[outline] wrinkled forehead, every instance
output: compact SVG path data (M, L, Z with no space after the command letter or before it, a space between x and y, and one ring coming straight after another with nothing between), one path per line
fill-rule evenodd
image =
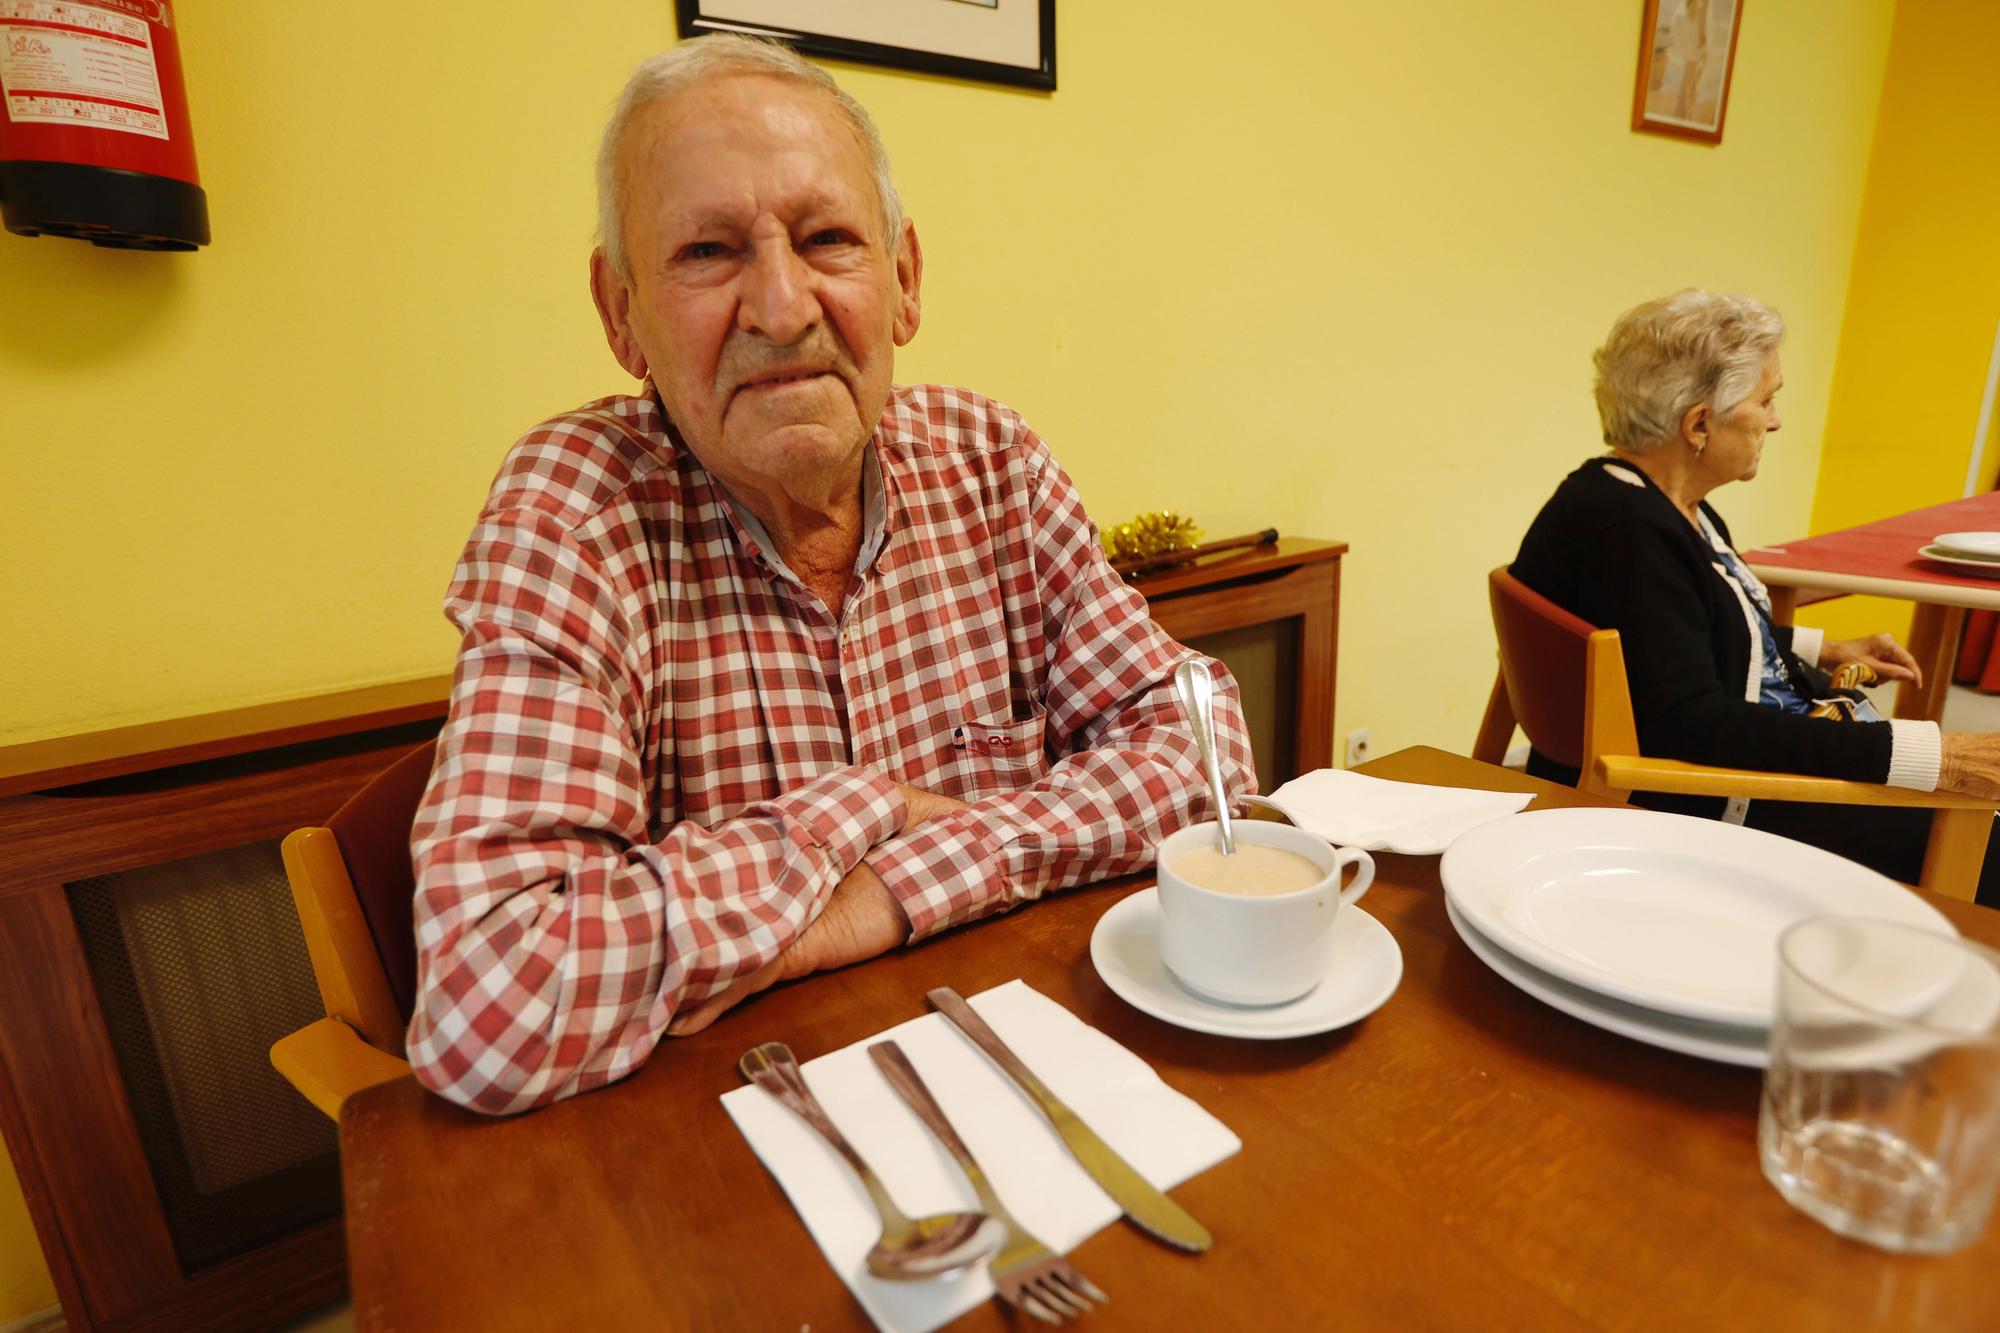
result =
M621 193L633 200L649 196L658 204L663 194L690 203L705 193L737 190L746 182L785 186L822 196L845 195L864 198L875 194L873 172L862 133L831 95L818 87L760 72L722 72L646 104L635 112L619 143Z

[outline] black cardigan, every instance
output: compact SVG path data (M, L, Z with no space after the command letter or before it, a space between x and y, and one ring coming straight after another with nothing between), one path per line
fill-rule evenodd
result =
M1511 571L1522 583L1596 627L1620 631L1640 748L1644 754L1706 764L1874 782L1886 780L1891 760L1891 729L1887 723L1850 723L1810 718L1744 698L1754 645L1738 596L1704 539L1649 477L1608 457L1587 461L1564 480L1530 526ZM1807 669L1790 651L1791 628L1773 627L1793 678L1813 690L1824 676ZM1652 800L1646 803L1713 814L1719 801ZM1730 534L1705 501L1701 507L1726 543ZM1605 470L1608 464L1641 481L1638 487ZM1560 768L1544 758L1537 767L1554 774Z

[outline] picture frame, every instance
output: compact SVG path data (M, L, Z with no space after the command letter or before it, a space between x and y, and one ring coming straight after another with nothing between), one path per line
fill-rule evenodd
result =
M804 53L832 59L913 70L950 77L1052 91L1056 88L1055 41L1055 0L676 0L678 34L684 39L716 31L779 38Z
M1718 145L1722 138L1744 0L1645 0L1631 129Z

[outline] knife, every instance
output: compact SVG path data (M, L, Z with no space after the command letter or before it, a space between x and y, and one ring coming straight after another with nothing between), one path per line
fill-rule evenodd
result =
M1050 1091L953 988L942 987L928 991L927 1000L1015 1081L1048 1120L1084 1169L1141 1229L1168 1244L1192 1252L1203 1252L1212 1244L1211 1235L1182 1208L1148 1182Z

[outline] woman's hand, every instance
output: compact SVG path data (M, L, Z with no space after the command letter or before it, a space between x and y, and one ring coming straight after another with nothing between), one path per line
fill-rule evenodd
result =
M2000 799L2000 733L1946 733L1941 736L1942 752L1939 788L1968 795Z
M1889 634L1879 633L1868 637L1849 640L1824 642L1821 649L1819 665L1830 672L1839 665L1858 660L1873 668L1880 679L1887 680L1907 680L1921 689L1923 683L1921 669L1912 655Z

